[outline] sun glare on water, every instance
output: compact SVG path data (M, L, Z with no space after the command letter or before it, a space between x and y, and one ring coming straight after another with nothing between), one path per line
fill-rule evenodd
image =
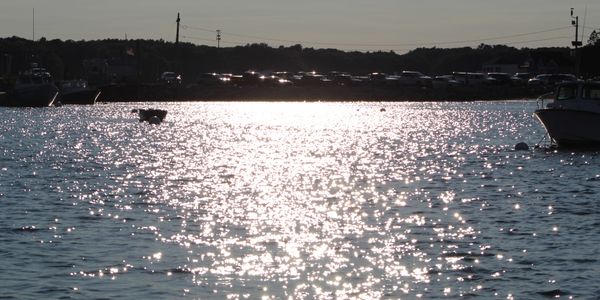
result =
M169 113L159 126L139 122L131 111L149 104L133 103L11 111L0 125L4 132L0 163L0 187L5 242L7 272L0 276L10 298L25 292L25 297L119 298L126 289L131 297L250 299L392 299L480 297L485 298L532 298L594 294L596 278L595 261L580 257L593 257L599 243L592 229L596 223L594 193L598 176L595 154L514 150L514 140L533 140L542 129L530 116L535 103L517 102L433 103L282 103L191 103L153 103ZM20 289L27 280L47 285L49 277L55 285L30 292Z
M225 117L202 126L219 128L209 133L216 140L201 146L194 156L178 157L182 164L179 168L165 170L168 178L184 178L192 170L205 170L197 178L184 181L188 201L164 195L185 219L179 232L165 240L189 249L187 262L179 268L192 273L198 286L215 276L226 286L265 287L267 294L299 297L310 295L335 295L341 298L357 296L379 298L386 292L408 294L418 289L414 286L432 281L431 275L441 273L446 269L464 268L462 255L453 255L455 247L447 242L471 239L477 233L452 211L441 210L430 216L418 211L428 205L427 201L438 201L446 208L452 205L453 193L442 189L437 197L413 184L422 180L411 172L430 166L413 158L407 166L406 155L419 155L418 151L399 154L391 146L402 142L402 134L423 134L415 124L420 116L409 109L387 111L350 105L342 106L325 103L238 103L226 109ZM387 122L396 122L404 131L392 132L384 128ZM443 162L450 176L452 161ZM382 126L381 132L372 127ZM398 163L406 166L399 170ZM405 145L409 149L418 145Z

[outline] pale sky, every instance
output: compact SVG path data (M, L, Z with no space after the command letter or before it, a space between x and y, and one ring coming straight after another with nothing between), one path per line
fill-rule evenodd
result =
M216 30L220 29L222 33L221 47L263 42L272 46L300 44L306 47L367 51L381 50L402 53L420 47L434 47L449 48L487 44L506 44L517 47L569 46L575 35L575 30L571 24L570 9L575 7L575 15L579 15L580 35L584 34L584 44L593 29L600 29L600 0L345 0L212 0L0 0L0 37L16 36L31 39L33 35L33 15L35 15L35 38L85 40L112 38L175 40L177 12L181 12L180 40L197 44L216 46Z

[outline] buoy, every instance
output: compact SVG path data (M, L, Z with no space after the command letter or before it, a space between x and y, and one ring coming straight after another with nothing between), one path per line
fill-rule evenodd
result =
M385 108L381 108L380 111L380 112L384 112L387 110Z
M520 151L525 151L529 150L529 146L524 142L520 142L515 145L515 150Z
M157 116L153 116L147 120L151 124L160 124L162 120Z

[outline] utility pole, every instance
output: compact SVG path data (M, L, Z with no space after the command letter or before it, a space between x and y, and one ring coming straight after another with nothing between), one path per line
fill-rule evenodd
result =
M221 30L216 30L216 36L217 44L217 48L220 48L221 34Z
M575 28L575 39L576 40L572 41L572 47L573 45L575 49L574 51L575 61L576 59L575 68L576 77L579 77L580 67L580 56L578 48L582 46L582 42L578 40L578 16L574 16L574 8L571 8L571 19L572 19L571 23Z
M177 25L176 32L176 39L175 43L178 44L179 42L179 37L180 21L181 21L180 17L180 13L178 13L176 21Z
M582 42L578 40L578 16L573 17L574 12L574 8L571 8L571 14L572 24L575 28L575 41L572 41L572 44L575 48L576 49L580 46L582 46Z
M175 56L173 59L173 65L177 73L180 73L181 71L180 55L179 40L180 20L181 22L180 14L178 11L176 22L177 23L176 30L175 51Z

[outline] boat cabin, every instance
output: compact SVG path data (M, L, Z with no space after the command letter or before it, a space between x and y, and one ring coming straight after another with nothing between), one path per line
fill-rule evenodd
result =
M47 70L43 68L34 67L21 73L18 78L16 82L17 86L27 86L31 85L50 84L52 83L52 76Z
M561 84L557 87L555 100L561 102L559 101L574 100L591 100L600 101L600 82L593 82L575 81Z
M564 82L558 85L554 93L554 101L547 104L546 108L553 109L568 109L597 112L600 113L600 82L594 81L572 81L570 82Z

